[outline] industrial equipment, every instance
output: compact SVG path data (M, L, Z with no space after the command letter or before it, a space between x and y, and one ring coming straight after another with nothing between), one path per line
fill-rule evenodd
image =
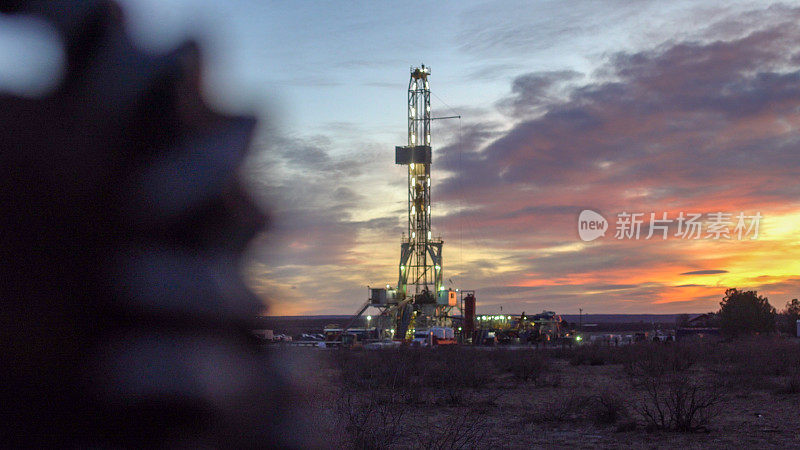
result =
M559 315L551 311L545 311L535 315L527 315L523 313L519 315L493 314L475 316L476 331L473 332L473 343L487 345L487 337L491 336L491 341L503 344L508 343L524 344L529 343L549 342L564 337L567 331L566 324Z
M432 157L431 120L461 117L457 116L435 118L431 116L431 93L429 85L430 68L423 65L411 68L408 89L407 120L407 145L395 147L395 163L407 167L407 229L402 238L398 268L398 279L396 287L388 285L384 288L369 288L368 300L341 331L346 332L368 307L380 309L379 314L374 315L372 323L382 336L399 340L413 340L414 331L453 326L453 310L458 307L457 291L444 286L443 243L442 237L434 236L431 226L431 169ZM474 315L474 291L472 297Z

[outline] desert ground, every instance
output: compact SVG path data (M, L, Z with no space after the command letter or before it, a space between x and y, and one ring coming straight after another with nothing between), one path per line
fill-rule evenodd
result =
M502 348L449 347L366 350L284 348L275 354L290 365L304 398L298 404L301 414L323 438L324 446L347 448L520 448L543 447L613 448L729 448L800 447L800 340L786 338L763 337L711 342L643 343L617 347L586 345L569 348L507 350Z

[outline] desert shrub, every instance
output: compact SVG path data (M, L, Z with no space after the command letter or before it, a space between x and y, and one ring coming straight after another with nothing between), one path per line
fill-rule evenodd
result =
M624 398L610 389L606 388L592 398L591 407L592 418L596 424L612 424L623 418L627 417L627 406Z
M587 406L593 401L591 396L575 394L570 395L550 402L538 402L526 405L525 412L522 417L522 422L535 424L548 423L553 423L576 422L586 420Z
M486 436L488 429L485 418L475 414L462 414L454 413L449 415L442 421L437 421L422 428L418 433L418 440L420 448L442 450L451 450L469 448L484 448L483 442Z
M672 373L683 372L694 366L700 357L696 347L679 344L666 346L658 343L635 346L626 356L624 363L625 371L634 378L651 377Z
M527 382L532 381L538 384L544 374L548 371L549 365L547 359L543 356L542 352L525 350L513 351L500 350L493 353L493 361L498 370L509 373L518 381Z
M723 399L721 392L712 386L684 374L676 375L672 374L649 379L645 386L646 395L643 401L637 403L633 406L642 416L650 427L661 429L667 429L690 432L704 429L710 423Z
M641 354L639 358L626 363L625 368L632 386L641 392L640 398L631 405L642 417L650 428L684 431L694 431L703 429L708 425L716 411L716 407L722 403L723 397L716 385L691 373L689 369L695 364L697 356L691 348L684 346L651 346L649 352Z
M382 394L374 392L365 395L351 392L345 392L337 403L341 428L345 431L349 445L353 448L370 449L376 449L387 448L388 444L396 440L401 434L401 427L404 410L398 407L391 401L387 401Z
M332 364L339 372L342 386L349 390L358 391L374 390L395 392L394 401L407 404L434 401L439 404L459 405L471 402L473 391L489 387L495 378L497 371L488 352L456 347L446 348L442 347L434 349L422 349L406 348L361 352L331 352ZM436 391L432 396L428 390Z
M583 365L590 365L595 366L604 365L610 358L610 354L614 351L610 348L592 344L593 345L586 345L575 348L569 358L569 363L574 366Z
M800 375L800 346L797 342L773 337L755 337L718 344L713 348L706 348L706 352L703 356L703 360L726 384L729 389L736 390L773 390L780 387L780 379Z
M793 395L800 394L800 376L797 375L786 378L776 391L776 394L783 395Z
M617 425L616 430L618 432L629 432L637 430L638 425L636 421L631 419L626 420L622 421Z
M404 349L381 352L353 352L345 350L331 352L334 366L339 370L342 383L347 388L364 390L371 389L399 389L407 387L412 382L413 370L418 366L413 362L414 355Z
M491 362L489 352L475 350L470 348L456 347L446 347L428 351L424 349L420 352L427 355L419 372L425 376L425 385L429 387L442 387L455 386L463 388L480 389L485 388L491 384L496 374L496 370Z

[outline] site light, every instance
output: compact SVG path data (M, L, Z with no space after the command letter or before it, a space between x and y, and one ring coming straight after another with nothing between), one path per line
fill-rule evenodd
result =
M582 339L582 337L580 336L576 336L576 341L581 341Z

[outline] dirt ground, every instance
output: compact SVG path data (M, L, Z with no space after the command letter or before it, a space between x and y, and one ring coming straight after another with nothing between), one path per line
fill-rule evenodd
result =
M715 404L708 409L708 421L693 431L658 430L642 415L640 406L649 400L645 391L634 385L629 362L616 362L613 349L603 351L603 356L582 364L573 354L556 356L528 351L501 351L500 356L483 356L483 352L458 350L448 361L465 361L464 366L447 362L439 369L430 369L438 361L434 351L423 349L407 351L428 352L419 355L381 351L351 351L346 355L333 352L293 349L304 354L303 385L307 391L304 407L323 436L322 447L363 448L526 448L537 447L618 448L800 448L800 389L790 383L794 354L786 364L766 369L766 375L759 372L766 364L762 361L746 361L748 352L759 352L758 346L750 345L741 360L710 363L702 353L684 371L690 378L707 380L714 385ZM507 372L508 363L526 358L541 359L532 371L531 380L519 375L519 364ZM447 374L467 370L483 373L484 377L477 380L463 378L447 381ZM609 398L621 401L611 406L612 417L602 416L597 400ZM437 376L436 370L444 371L444 381L428 382ZM380 365L395 366L387 373ZM736 345L727 347L737 356ZM393 377L400 381L384 381Z

